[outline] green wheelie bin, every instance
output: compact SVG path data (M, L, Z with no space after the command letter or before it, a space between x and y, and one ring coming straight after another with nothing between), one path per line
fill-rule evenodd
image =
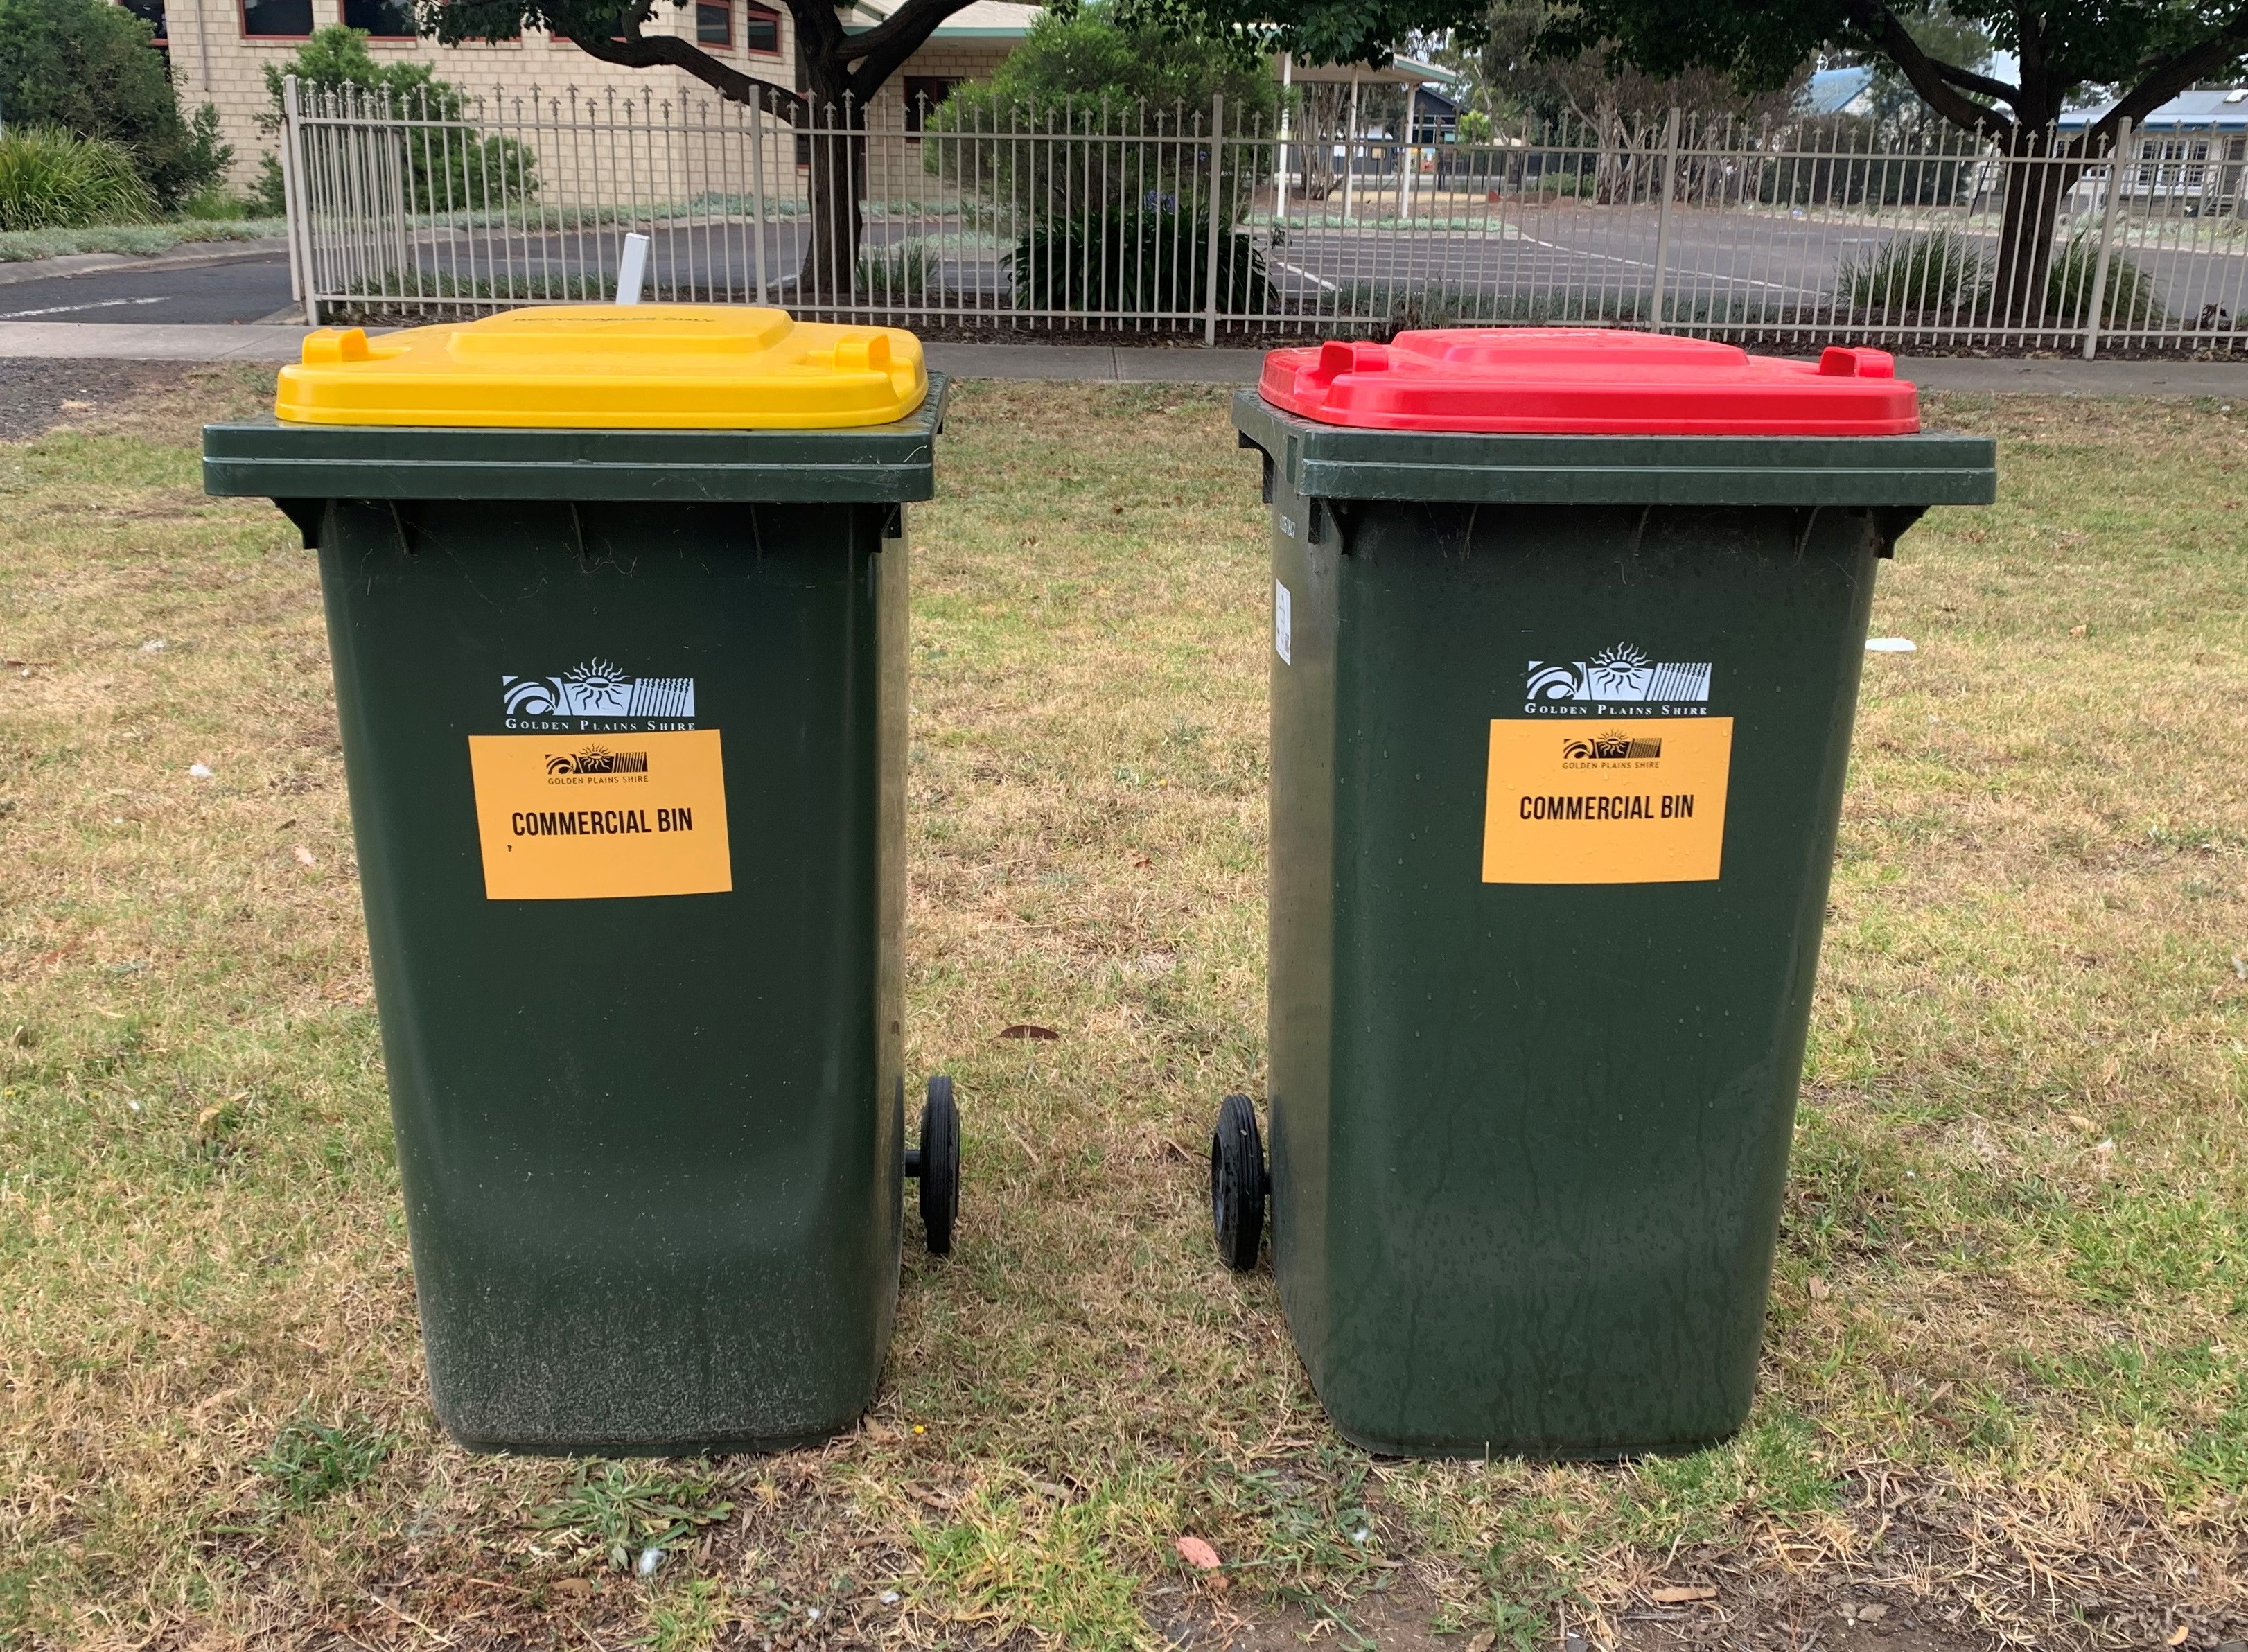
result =
M1880 351L1830 349L1814 364L1752 357L1723 344L1610 330L1458 330L1274 353L1233 410L1243 444L1260 450L1272 531L1268 1163L1249 1099L1228 1097L1211 1144L1212 1217L1228 1263L1254 1266L1269 1197L1276 1278L1295 1345L1334 1423L1354 1442L1386 1454L1600 1456L1694 1448L1730 1436L1750 1409L1876 565L1928 506L1994 498L1993 443L1920 430L1916 393Z
M780 1445L844 1429L873 1398L892 1329L901 1258L903 1176L916 1173L929 1247L949 1250L957 1195L958 1131L948 1080L931 1080L917 1150L906 1148L901 960L908 501L929 498L943 392L908 332L794 324L780 311L710 306L542 307L371 338L356 329L315 332L280 379L276 419L205 430L206 490L272 498L318 552L420 1316L436 1416L465 1444L538 1451L677 1452Z

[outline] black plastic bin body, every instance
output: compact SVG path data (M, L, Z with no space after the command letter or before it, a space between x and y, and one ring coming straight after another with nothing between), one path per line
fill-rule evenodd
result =
M942 381L901 423L826 431L448 429L258 424L211 428L205 440L209 491L273 497L318 550L421 1315L437 1416L465 1443L522 1450L666 1452L785 1444L846 1428L873 1396L892 1327L900 1265L904 1141L901 968L908 501L930 497ZM621 855L664 892L555 899L511 858L549 851Z
M1294 1343L1337 1426L1371 1450L1408 1455L1607 1456L1703 1445L1737 1429L1751 1401L1876 565L1926 505L1992 497L1991 443L1929 435L1840 438L1480 435L1348 428L1296 416L1244 390L1233 404L1243 442L1264 453L1273 570L1269 1032L1272 1257ZM1591 881L1567 847L1606 828L1679 846L1652 875Z

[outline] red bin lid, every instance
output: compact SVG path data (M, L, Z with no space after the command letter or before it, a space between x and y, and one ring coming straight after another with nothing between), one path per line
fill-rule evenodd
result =
M1373 429L1573 435L1883 435L1916 433L1920 428L1915 387L1895 378L1892 356L1876 349L1827 348L1816 363L1749 354L1737 346L1710 341L1618 330L1507 328L1407 332L1386 344L1330 341L1315 349L1281 349L1268 353L1258 387L1264 401L1302 417L1332 424Z

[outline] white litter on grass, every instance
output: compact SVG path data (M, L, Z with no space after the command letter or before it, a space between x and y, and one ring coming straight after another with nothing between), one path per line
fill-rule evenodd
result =
M1867 651L1874 653L1900 654L1917 652L1917 645L1910 640L1900 637L1869 638L1865 646Z
M191 778L215 778L215 771L202 763L198 762L189 765L188 773Z
M168 647L167 641L161 638L155 638L140 644L140 651L146 654L152 654L164 651Z
M898 1604L901 1597L897 1591L884 1591L879 1598L881 1603L887 1606Z
M821 1610L817 1607L807 1607L807 1621L817 1622L821 1616Z
M654 1576L661 1566L664 1553L659 1548L651 1546L643 1549L639 1557L636 1570L639 1576L644 1578Z

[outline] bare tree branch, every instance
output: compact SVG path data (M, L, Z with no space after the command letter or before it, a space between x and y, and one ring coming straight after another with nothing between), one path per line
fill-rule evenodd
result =
M2245 11L2215 36L2174 56L2149 72L2110 111L2076 140L2077 153L2092 154L2100 144L2112 138L2122 120L2128 117L2135 123L2178 93L2238 56L2248 41L2248 11Z
M1965 130L2010 135L2016 125L1964 95L1912 37L1888 6L1877 0L1844 0L1852 24L1873 38L1902 72L1922 99L1941 116ZM2011 107L2021 94L2013 88L2001 88Z
M859 62L862 65L853 78L854 83L865 81L876 89L934 34L935 30L948 18L966 8L973 0L910 0L874 28L842 39L837 54L846 62Z
M697 79L730 100L779 113L794 113L805 104L799 93L733 70L678 37L665 35L642 36L638 33L638 19L627 17L626 39L568 38L580 50L600 61L633 68L674 66Z
M1930 58L1936 72L1944 81L1966 92L1978 93L2012 106L2021 94L2018 87L1942 61Z

